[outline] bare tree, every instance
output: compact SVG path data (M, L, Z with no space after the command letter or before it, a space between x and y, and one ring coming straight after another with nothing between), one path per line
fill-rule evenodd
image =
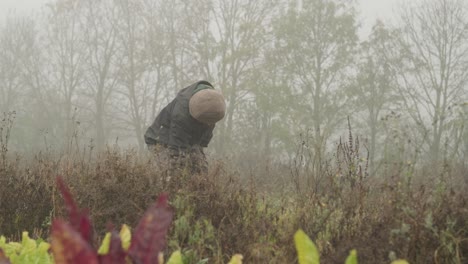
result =
M346 103L342 88L346 85L348 71L352 65L357 41L357 28L354 9L349 1L337 0L312 0L310 1L302 1L302 5L296 6L297 1L291 1L291 6L283 16L279 17L277 28L278 45L282 50L285 71L289 74L288 86L295 96L295 126L303 131L312 129L311 142L314 155L313 160L314 169L317 175L321 174L322 156L328 139L338 125L345 120L347 114L346 110Z
M255 68L260 66L262 62L261 51L268 41L267 34L267 25L271 20L271 16L275 8L277 2L245 0L237 1L219 0L213 2L212 11L214 24L212 37L216 40L216 49L219 53L215 56L207 52L209 48L202 45L199 48L200 53L212 57L215 64L214 69L210 72L205 71L213 76L216 71L217 85L222 89L228 103L225 119L220 125L219 131L220 135L217 141L216 147L219 152L226 152L226 148L231 148L234 141L235 136L244 133L242 126L235 126L236 120L243 103L248 96L252 94L252 90L248 85ZM211 41L208 34L206 40ZM235 127L239 130L235 132Z
M117 79L115 78L116 68L116 64L119 59L117 56L117 45L118 39L116 21L118 18L117 6L110 0L99 1L89 0L85 0L81 2L83 6L84 34L84 39L86 46L86 60L85 64L86 70L85 87L85 95L94 103L91 107L93 113L95 130L96 134L95 143L98 150L101 150L106 142L106 138L110 133L110 126L106 126L106 121L112 118L106 119L107 115L109 101L116 85Z
M24 72L22 68L22 64L27 56L27 40L31 32L33 20L25 18L17 18L11 17L6 20L6 24L1 28L0 37L0 113L7 112L15 110L15 108L20 107L21 94L24 89L25 84L22 78Z
M157 5L158 11L157 11L159 22L152 25L159 25L152 29L163 33L164 39L158 38L158 40L165 44L164 50L168 53L164 60L169 66L171 71L171 82L167 81L167 85L172 88L172 93L175 94L183 85L193 81L186 78L187 66L190 62L186 57L186 48L183 35L186 29L184 22L184 17L190 15L191 13L185 13L184 8L185 2L191 2L189 1L174 0L176 1L157 1Z
M144 142L143 137L146 127L148 116L151 111L150 102L157 101L157 94L153 98L153 92L155 88L152 76L154 74L152 65L152 60L147 49L152 50L151 46L147 45L147 39L150 34L151 23L147 23L148 15L146 12L153 12L143 10L147 8L145 1L138 1L120 0L115 3L119 6L120 18L118 25L119 55L121 57L116 77L119 82L118 94L122 97L122 100L115 100L118 105L114 108L122 118L124 126L130 126L137 141L140 151L144 149ZM160 75L156 73L156 79Z
M371 175L373 175L376 169L376 160L378 149L377 147L379 134L386 134L382 130L382 120L387 113L391 111L392 107L395 108L395 104L399 99L396 92L396 86L395 81L391 72L391 61L389 57L389 50L393 49L394 39L397 33L385 27L383 23L379 21L374 26L368 41L364 41L361 45L360 52L360 59L357 65L357 72L356 81L352 88L348 90L349 96L353 98L353 106L358 112L365 111L364 116L366 131L369 136L369 142L368 146L369 154L369 164ZM358 124L360 120L356 120Z
M72 139L77 121L74 117L74 110L78 107L75 102L77 98L77 91L82 87L84 75L84 70L85 48L83 40L83 25L80 21L81 17L81 6L80 1L72 1L62 2L58 1L49 5L47 24L47 39L48 60L50 67L50 72L49 76L51 88L58 92L61 118L57 117L55 119L63 119L64 135L64 139L66 151L70 151Z
M24 72L23 78L25 85L24 105L23 106L20 121L17 125L21 127L22 135L18 135L26 144L27 149L42 146L48 147L52 146L56 147L62 143L59 139L61 138L62 127L60 121L56 119L60 114L60 110L55 102L59 101L57 91L51 87L49 75L51 74L52 69L48 63L48 52L45 40L46 36L41 26L46 22L39 17L35 17L34 23L32 23L29 32L23 40L26 48L26 55L22 61L22 68Z
M454 107L467 92L466 86L468 79L466 72L468 68L468 22L466 1L460 0L427 0L416 6L405 9L402 15L404 38L401 44L405 49L407 57L407 67L399 69L400 91L403 96L406 109L416 124L421 135L428 135L427 140L429 155L433 161L438 161L443 147L443 138L449 131L448 121L450 112L449 108Z
M148 97L149 116L145 117L147 123L153 122L153 120L164 105L164 101L161 97L164 91L168 92L170 86L173 82L171 81L172 73L169 61L172 57L169 51L171 48L169 44L169 32L165 29L164 24L165 22L160 18L164 16L163 9L159 8L161 1L146 0L144 1L143 18L147 31L145 41L146 53L151 62L150 65L153 78L152 82L153 84L152 88Z

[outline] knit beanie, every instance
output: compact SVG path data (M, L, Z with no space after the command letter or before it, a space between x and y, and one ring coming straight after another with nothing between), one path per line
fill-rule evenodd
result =
M212 89L205 89L198 91L190 98L189 103L189 110L192 117L200 122L207 124L213 124L219 121L224 118L226 109L225 101L223 95L219 91Z

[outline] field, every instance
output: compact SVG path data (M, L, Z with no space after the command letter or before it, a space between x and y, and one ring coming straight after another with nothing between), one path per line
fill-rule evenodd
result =
M114 146L101 153L92 153L91 149L78 151L65 156L48 151L24 157L9 152L5 146L0 161L0 233L13 240L19 240L22 231L28 231L33 238L48 238L51 220L64 215L63 203L55 184L56 176L62 176L70 187L80 206L89 209L94 225L94 239L97 246L111 221L116 227L126 223L133 228L148 206L163 192L169 193L169 201L176 212L168 240L168 253L180 249L188 263L196 263L207 258L207 263L226 263L235 253L243 254L245 263L295 263L297 256L293 241L293 234L300 228L314 240L321 254L322 263L343 263L351 249L357 249L359 263L390 263L392 259L403 258L412 263L466 263L468 259L468 218L466 169L455 164L428 165L416 168L408 164L389 164L384 175L368 175L365 165L352 141L342 144L334 157L344 157L327 163L319 177L303 164L275 165L261 162L253 169L235 167L222 160L212 160L208 175L189 175L184 172L168 181L163 180L161 169L154 163L149 155L140 155L131 150L124 150Z

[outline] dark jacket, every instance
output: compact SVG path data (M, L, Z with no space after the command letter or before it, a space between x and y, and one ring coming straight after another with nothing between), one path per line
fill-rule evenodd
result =
M159 144L166 145L171 148L176 148L185 149L195 145L206 147L212 138L214 126L210 126L202 123L194 119L189 112L189 101L192 95L196 92L207 87L214 88L208 81L199 81L183 89L177 94L176 98L163 109L156 118L152 125L148 128L144 136L146 144L151 145Z

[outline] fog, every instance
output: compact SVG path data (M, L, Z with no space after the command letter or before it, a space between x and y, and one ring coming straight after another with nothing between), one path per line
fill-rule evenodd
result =
M356 5L359 12L358 19L361 23L360 30L364 36L369 33L373 23L377 19L389 20L394 16L395 10L402 6L405 1L399 0L357 0ZM50 0L2 0L0 3L0 20L4 20L7 16L31 14L38 12L44 5L51 2Z
M423 0L404 5L398 0L375 0L253 1L205 0L201 1L125 0L2 1L0 7L0 112L4 114L1 137L11 149L23 154L50 148L65 154L88 145L100 151L112 145L146 151L143 134L162 108L174 97L177 91L200 79L208 80L226 96L227 115L216 127L214 137L208 148L209 152L232 157L247 163L260 159L283 161L297 154L298 147L306 146L313 164L321 164L340 139L348 136L349 130L360 139L371 170L376 171L388 162L402 162L412 164L449 161L468 166L468 29L467 2L462 0Z

